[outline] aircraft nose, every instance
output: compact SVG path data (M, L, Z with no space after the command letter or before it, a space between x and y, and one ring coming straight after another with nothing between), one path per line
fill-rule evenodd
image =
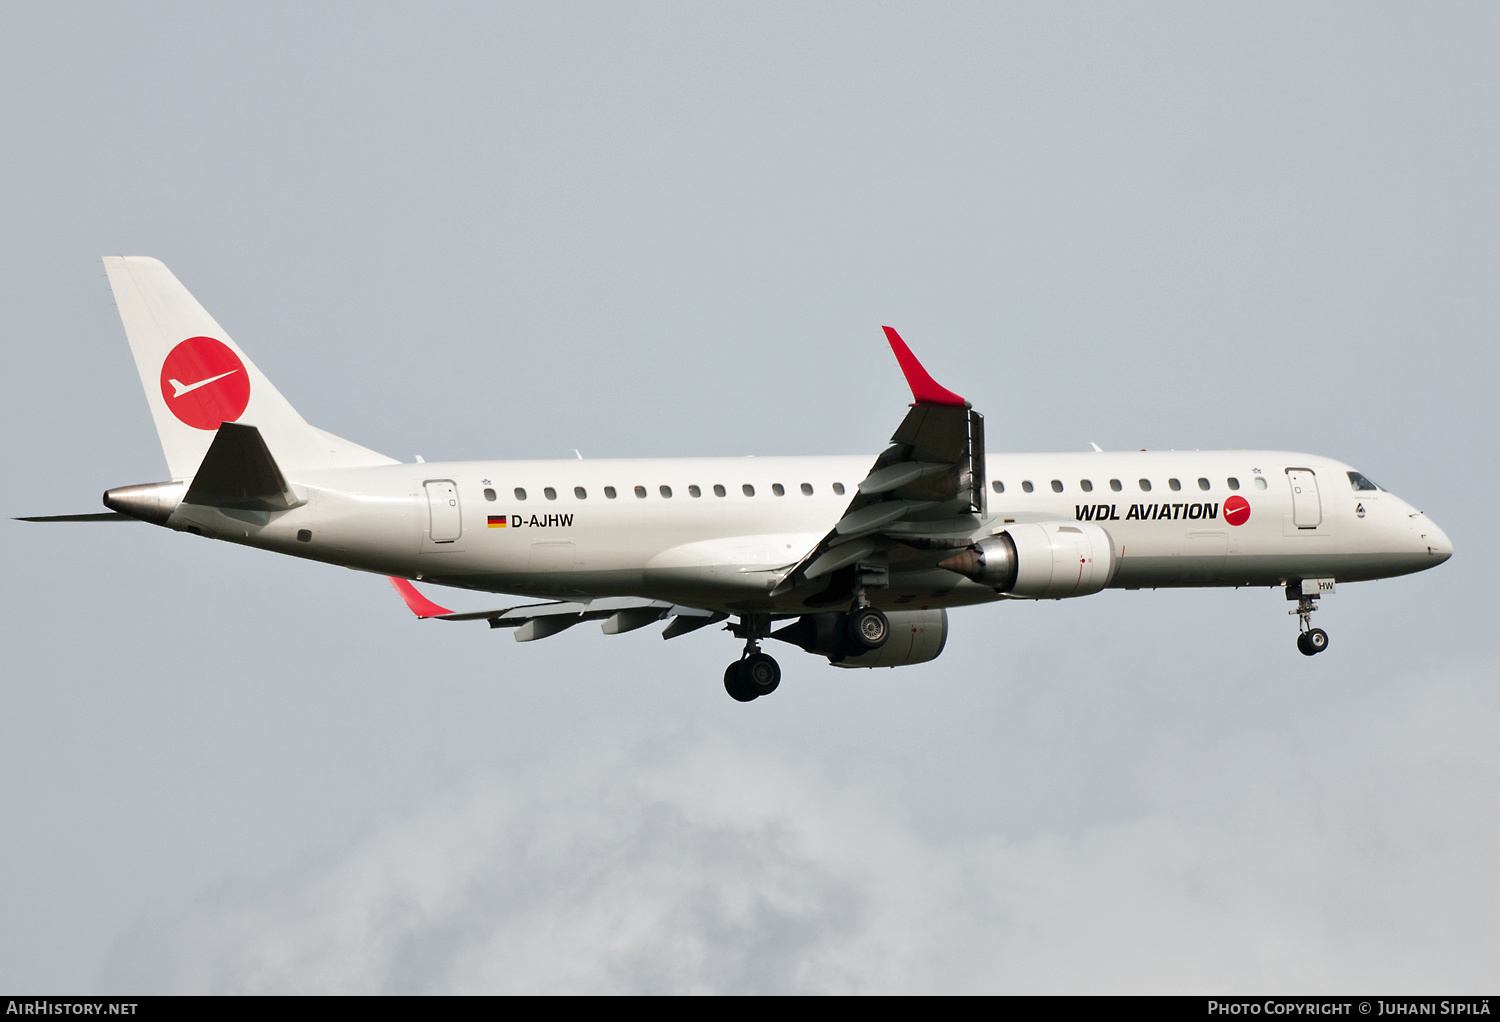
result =
M1451 541L1444 531L1424 515L1414 520L1419 542L1425 549L1432 565L1440 564L1452 557L1453 549Z

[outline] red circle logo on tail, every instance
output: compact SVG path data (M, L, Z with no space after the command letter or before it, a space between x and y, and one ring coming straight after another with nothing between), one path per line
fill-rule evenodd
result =
M250 394L250 382L244 366L233 350L219 340L204 335L186 339L174 347L163 362L160 379L162 394L167 406L180 421L196 429L215 430L224 422L237 420L247 407Z
M1226 499L1223 505L1223 513L1225 521L1232 526L1239 526L1247 522L1250 516L1250 503L1243 497L1236 494Z

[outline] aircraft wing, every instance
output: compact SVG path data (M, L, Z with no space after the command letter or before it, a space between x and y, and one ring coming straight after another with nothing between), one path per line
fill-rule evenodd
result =
M516 641L530 641L553 635L584 621L602 620L604 634L618 634L640 628L669 617L673 619L662 634L666 640L726 619L727 615L706 610L632 597L610 597L587 602L549 602L519 605L495 610L455 613L428 600L406 579L390 577L389 580L407 606L418 618L454 621L487 620L492 628L514 627Z
M960 396L942 387L929 375L894 329L883 328L915 398L886 450L875 461L838 523L772 592L773 598L797 591L807 592L807 606L832 605L852 597L856 585L885 585L892 572L933 570L943 554L927 553L967 544L985 509L985 480L983 418ZM952 586L942 573L933 576L934 582Z

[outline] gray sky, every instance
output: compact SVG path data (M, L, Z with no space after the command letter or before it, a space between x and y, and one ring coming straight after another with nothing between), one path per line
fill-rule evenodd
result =
M443 5L435 9L299 5L6 5L0 12L0 288L12 368L0 377L6 515L94 511L104 487L161 479L166 471L98 257L134 253L163 258L310 422L393 456L436 458L874 453L899 421L907 394L878 326L896 325L940 380L985 411L992 450L1258 447L1313 451L1349 462L1434 516L1456 543L1453 561L1424 576L1342 587L1319 613L1331 651L1304 659L1279 592L1144 592L958 612L942 659L902 671L843 672L785 646L779 693L745 707L724 696L719 677L738 644L710 630L664 644L650 630L609 638L588 627L525 646L484 628L412 621L381 579L131 525L0 527L9 580L0 621L0 989L35 991L1335 991L1475 991L1493 988L1500 895L1500 694L1496 685L1496 431L1500 15L1492 5Z

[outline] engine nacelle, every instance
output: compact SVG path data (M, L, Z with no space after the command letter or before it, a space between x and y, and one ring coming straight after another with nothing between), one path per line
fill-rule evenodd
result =
M834 666L850 668L895 667L927 662L937 658L945 647L948 627L946 610L935 609L890 611L886 614L891 634L880 648L867 651L857 650L847 637L847 613L827 613L806 615L773 633L771 637L797 645L809 652L825 655Z
M998 534L979 541L960 553L940 561L938 565L1014 597L1056 599L1088 595L1101 591L1115 575L1117 561L1110 535L1096 523L1041 522L1011 525Z

